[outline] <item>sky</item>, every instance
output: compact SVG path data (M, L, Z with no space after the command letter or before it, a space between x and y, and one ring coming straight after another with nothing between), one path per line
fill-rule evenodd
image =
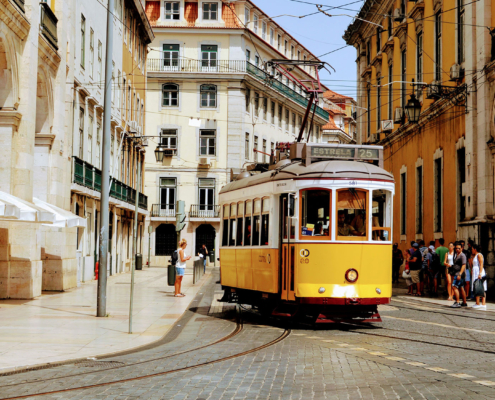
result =
M329 7L342 6L347 10L335 9L327 11L328 13L356 15L364 1L358 1L348 5L354 0L341 0L335 1L327 0L253 0L255 4L263 10L268 16L272 17L283 14L288 14L300 16L317 12L318 14L308 16L303 18L283 17L273 19L303 45L315 55L319 56L347 45L342 37L349 24L354 20L347 16L341 16L329 17L319 12L313 2ZM321 74L322 83L333 90L344 95L355 97L356 91L356 65L355 60L357 56L355 48L350 46L320 58L331 65L336 70L330 74L325 71Z

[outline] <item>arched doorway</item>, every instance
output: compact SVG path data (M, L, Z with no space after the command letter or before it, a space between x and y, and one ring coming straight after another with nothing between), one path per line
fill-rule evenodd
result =
M196 230L196 248L195 255L198 254L199 249L205 244L207 248L210 255L215 253L215 242L216 232L213 226L209 224L204 224L199 226Z
M162 224L156 229L155 236L156 234L155 243L155 256L171 256L177 247L177 234L176 229L174 224Z

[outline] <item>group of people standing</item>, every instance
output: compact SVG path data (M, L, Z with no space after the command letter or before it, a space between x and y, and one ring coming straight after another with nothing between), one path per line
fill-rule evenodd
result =
M425 296L425 287L431 296L438 296L438 288L441 284L443 277L448 295L448 300L454 300L451 308L467 307L467 300L476 300L476 304L471 307L475 309L486 309L487 276L484 267L484 261L480 246L469 241L467 251L465 247L465 241L450 242L448 248L444 246L444 238L439 240L439 246L435 248L435 241L431 241L428 248L423 240L411 242L411 248L403 252L398 247L397 242L393 246L393 283L398 283L401 265L405 262L403 275L409 288L408 295Z

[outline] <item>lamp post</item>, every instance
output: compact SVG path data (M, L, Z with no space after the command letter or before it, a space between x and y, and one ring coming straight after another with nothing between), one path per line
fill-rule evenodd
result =
M414 94L411 94L411 96L407 103L405 107L405 112L409 122L414 124L418 123L421 111L421 104Z
M164 155L167 148L159 144L155 150L155 154L156 162L159 163L163 162Z

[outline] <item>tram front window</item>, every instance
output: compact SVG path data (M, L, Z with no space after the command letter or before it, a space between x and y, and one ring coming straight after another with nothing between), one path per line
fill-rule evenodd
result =
M368 191L350 188L348 189L341 189L337 191L337 215L338 219L337 228L337 240L366 240L367 236L367 228L368 224L367 213L367 192Z
M330 191L324 190L303 190L301 196L301 211L302 215L301 226L301 236L317 236L329 238L330 226Z
M384 190L374 190L372 198L372 240L377 241L391 241L391 193Z

